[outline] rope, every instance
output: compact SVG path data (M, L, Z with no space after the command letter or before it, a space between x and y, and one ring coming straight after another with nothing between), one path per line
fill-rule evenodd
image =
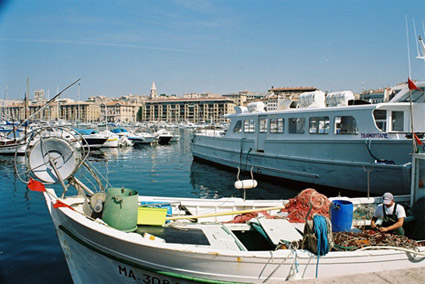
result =
M359 251L373 249L389 249L403 251L409 253L418 255L423 256L425 256L425 252L418 251L414 251L416 250L401 247L387 246L367 246L369 247L364 247L357 250Z
M371 145L372 140L365 140L365 144L370 156L377 162L380 163L391 164L395 164L395 162L391 160L385 160L377 158L371 151L370 147Z
M319 260L321 255L325 255L329 252L330 248L327 235L328 235L328 224L324 216L319 215L315 215L313 219L313 226L317 239L317 253L316 274L316 278L318 278L318 272Z

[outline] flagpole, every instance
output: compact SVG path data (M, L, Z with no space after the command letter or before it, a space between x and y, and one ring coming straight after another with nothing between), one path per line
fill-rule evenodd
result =
M406 31L407 45L408 65L408 70L409 74L408 79L409 97L410 105L410 121L412 137L412 153L416 153L416 145L414 137L413 115L413 107L412 98L411 79L411 71L410 52L409 38L408 27L408 23L407 14L405 15L406 25Z

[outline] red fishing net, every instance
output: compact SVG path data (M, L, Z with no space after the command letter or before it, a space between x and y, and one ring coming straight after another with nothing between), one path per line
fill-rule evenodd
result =
M247 213L235 216L233 220L226 223L245 223L249 221L249 220L258 216L259 214L259 213L264 215L266 219L273 219L274 217L270 215L265 211L259 211L261 212L257 212Z
M309 220L311 220L314 213L324 216L329 217L329 212L330 202L326 196L317 192L315 189L309 188L300 192L295 198L289 199L289 201L282 210L282 212L287 212L289 222L294 223L305 223L305 217L309 210L309 204L311 200L312 205L312 209L309 216Z

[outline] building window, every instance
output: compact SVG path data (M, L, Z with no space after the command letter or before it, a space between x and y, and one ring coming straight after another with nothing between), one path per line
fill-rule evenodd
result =
M311 117L309 120L309 133L312 134L328 134L329 132L329 117L325 116L327 117Z
M305 132L305 118L289 118L288 123L289 121L289 133L292 134L304 134Z
M335 117L335 134L358 134L359 132L358 128L357 127L355 118L351 116L338 116L340 117Z
M282 118L271 118L270 121L270 133L283 133L284 131L284 119Z
M259 132L262 133L266 133L267 131L267 118L260 118L259 123Z
M402 111L392 111L392 131L404 131L404 112Z
M238 120L237 123L236 122L234 129L233 127L233 132L236 133L240 133L242 129L242 124L241 120Z
M247 133L251 133L255 132L255 125L254 120L250 119L248 120L244 120L244 132Z

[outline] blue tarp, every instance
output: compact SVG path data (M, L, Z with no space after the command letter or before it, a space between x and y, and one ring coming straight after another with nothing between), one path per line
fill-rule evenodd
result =
M122 128L117 128L110 131L113 133L123 133L128 132L126 129Z
M93 129L75 129L75 131L76 131L82 135L88 135L97 133L99 132Z

